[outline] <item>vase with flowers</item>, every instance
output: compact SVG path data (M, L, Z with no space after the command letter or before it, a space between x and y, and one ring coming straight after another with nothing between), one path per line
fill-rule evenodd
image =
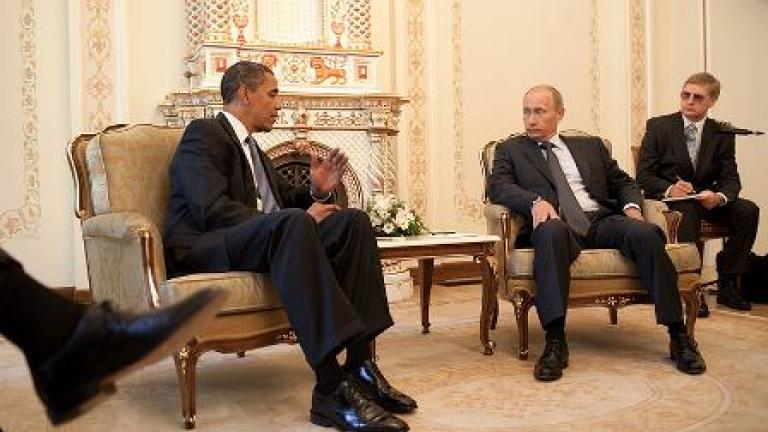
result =
M366 207L366 211L370 218L373 226L379 236L390 237L399 237L420 235L426 231L426 227L421 218L410 209L405 202L394 195L390 194L375 194Z

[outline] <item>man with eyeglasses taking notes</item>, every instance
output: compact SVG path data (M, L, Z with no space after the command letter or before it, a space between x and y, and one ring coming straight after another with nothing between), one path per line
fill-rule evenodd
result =
M749 272L749 255L757 234L759 209L753 202L739 197L741 186L735 158L734 135L720 133L720 123L708 117L708 112L716 103L720 93L720 82L708 72L692 74L685 82L680 94L680 112L649 119L639 153L637 179L646 196L653 199L680 198L668 204L670 208L682 212L683 216L678 232L678 241L699 243L701 219L725 224L730 232L723 249L717 256L718 286L718 303L736 310L750 310L752 305L741 296L738 285L739 276ZM708 316L708 310L699 310L699 317Z

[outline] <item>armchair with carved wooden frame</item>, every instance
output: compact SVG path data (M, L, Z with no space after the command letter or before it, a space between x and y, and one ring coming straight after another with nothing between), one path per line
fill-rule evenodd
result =
M528 359L528 312L534 302L536 289L533 279L533 249L515 249L515 241L524 224L523 218L502 206L489 203L487 196L487 182L491 171L495 148L500 141L488 142L481 151L480 159L486 185L484 210L488 233L499 235L501 240L497 246L494 267L499 298L512 302L518 329L518 357L522 360ZM571 280L568 307L602 306L608 309L611 324L618 324L618 309L631 304L652 304L649 294L642 286L633 263L614 249L588 249L583 251L571 267ZM646 200L643 204L643 213L647 221L659 225L669 240L666 249L678 272L678 285L685 307L687 332L693 337L699 298L700 257L693 244L676 244L676 228L680 216L678 212L665 211L660 202ZM586 136L583 132L572 130L560 132L566 136ZM498 312L498 299L491 323L491 328L495 328ZM610 143L603 138L603 142L610 151Z
M75 212L81 223L89 282L94 301L109 301L123 309L138 311L160 307L173 303L203 287L214 286L229 291L228 300L212 323L174 355L181 392L183 425L189 429L195 427L196 413L195 385L197 360L204 353L211 350L243 356L247 350L283 342L295 343L296 339L269 275L246 272L198 273L168 279L166 275L162 234L169 197L169 166L184 129L150 125L114 125L97 134L84 134L75 138L67 147L67 155L75 184L76 197ZM362 198L362 192L355 177L351 187L345 187L342 201L359 202ZM323 146L312 149L322 157ZM348 167L344 174L345 178L353 176ZM307 176L300 174L294 181L300 181Z

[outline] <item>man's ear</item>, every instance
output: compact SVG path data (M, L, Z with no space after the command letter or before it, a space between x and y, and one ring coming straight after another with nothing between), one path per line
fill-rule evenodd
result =
M248 99L247 86L243 85L241 85L238 89L236 93L237 94L237 98L240 102L241 103L246 103Z

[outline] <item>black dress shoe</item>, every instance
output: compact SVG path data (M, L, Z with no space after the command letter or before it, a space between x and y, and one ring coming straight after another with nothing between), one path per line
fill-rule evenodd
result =
M380 406L393 413L402 414L413 412L418 406L415 400L391 386L379 369L375 362L371 360L366 360L362 365L354 370L347 370L347 376L349 380L361 390L366 397L375 402Z
M347 380L341 382L331 394L323 395L316 388L313 392L310 419L312 423L325 427L335 427L339 430L344 431L389 432L401 432L409 430L409 425L364 396L362 392Z
M741 296L737 289L735 280L730 278L725 280L719 280L718 284L717 303L732 309L743 311L747 311L751 310L751 304Z
M709 317L710 313L705 297L702 295L700 299L700 303L699 308L697 312L697 317L700 318L705 318Z
M48 358L30 367L37 393L47 409L48 416L55 425L65 422L86 411L102 399L115 391L114 381L124 375L166 357L192 338L214 317L226 299L226 292L218 290L203 290L170 307L139 315L120 313L113 310L108 303L92 306L85 312L73 334L63 347Z
M706 365L702 356L698 350L697 345L686 333L681 333L670 337L670 358L676 362L676 367L681 371L687 374L696 375L706 372Z
M544 350L535 367L534 372L535 378L541 381L554 381L560 379L563 375L562 370L568 366L568 357L569 355L567 343L564 339L553 339L547 341Z

